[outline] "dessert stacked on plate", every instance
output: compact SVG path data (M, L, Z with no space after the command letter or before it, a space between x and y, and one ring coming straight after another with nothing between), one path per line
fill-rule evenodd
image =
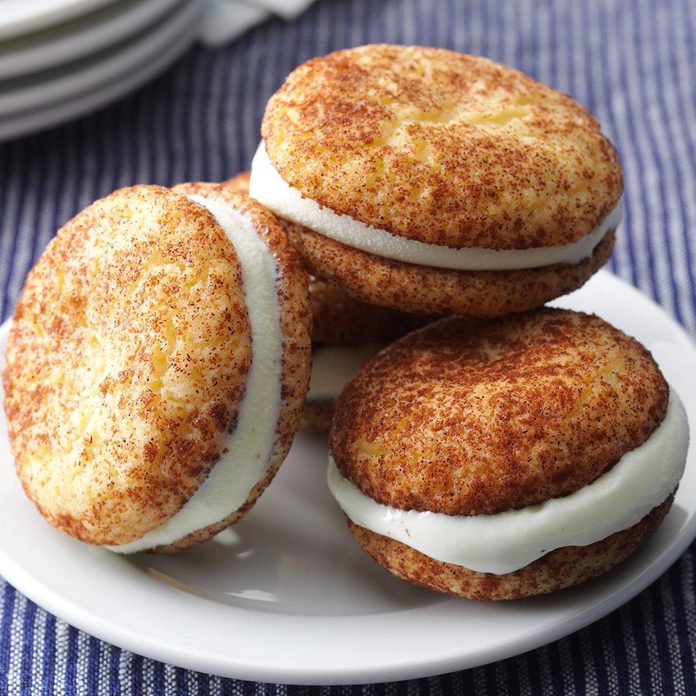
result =
M646 348L597 317L542 305L582 285L610 256L620 215L621 171L616 153L591 115L571 99L501 64L440 49L378 45L346 50L309 61L295 70L268 103L251 172L222 183L131 187L96 202L61 229L28 277L13 319L4 374L6 408L18 473L27 493L49 522L80 539L119 551L178 550L209 538L247 512L286 456L297 427L331 428L328 483L358 544L393 574L433 589L476 599L507 599L551 592L602 574L627 557L654 531L669 509L685 463L689 429L684 408Z

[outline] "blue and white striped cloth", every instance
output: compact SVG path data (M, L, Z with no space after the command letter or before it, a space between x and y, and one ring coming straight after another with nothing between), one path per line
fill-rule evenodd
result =
M611 268L658 301L693 333L696 328L696 4L691 0L432 0L324 0L293 23L271 20L226 48L213 51L194 49L164 76L136 94L92 116L45 133L0 146L0 316L9 316L27 272L58 227L89 202L120 186L139 182L168 184L189 180L221 180L248 166L255 147L264 102L297 63L337 48L379 41L436 45L493 57L573 95L594 112L621 153L625 169L625 214ZM464 694L696 694L696 566L693 546L660 580L620 610L572 636L516 658L459 673L393 684L358 687L291 687L240 682L191 672L148 660L103 643L49 615L4 583L0 624L0 693L14 694Z

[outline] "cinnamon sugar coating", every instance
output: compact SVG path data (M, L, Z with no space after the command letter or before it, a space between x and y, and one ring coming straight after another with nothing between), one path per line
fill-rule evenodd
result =
M250 171L246 171L238 174L221 183L226 190L235 191L248 194L249 190Z
M335 346L344 346L388 342L400 337L412 330L431 322L435 317L430 315L397 311L386 307L361 301L353 297L342 288L319 280L312 276L310 280L309 290L314 319L313 333L312 337L314 342Z
M84 541L99 544L121 544L134 540L171 517L198 488L216 461L241 404L252 355L239 263L233 247L208 211L169 190L154 186L133 186L99 200L73 218L58 233L29 274L14 314L4 371L5 405L16 468L25 490L44 516L55 526Z
M517 249L572 243L590 232L616 204L622 191L622 174L617 154L590 113L574 100L506 66L481 58L441 49L412 46L370 45L336 52L304 63L291 73L267 105L261 131L270 160L286 182L320 205L399 236L442 246Z
M614 243L614 233L610 231L597 246L590 257L574 265L562 264L531 269L500 271L457 271L416 265L384 258L347 246L304 227L286 222L284 226L292 243L302 256L306 266L312 274L333 285L338 285L355 298L365 303L378 304L400 311L434 314L455 313L472 317L489 318L530 310L582 286L609 259Z
M320 399L310 399L306 400L304 405L300 424L300 428L319 432L327 432L331 427L333 415L335 408L336 400L331 398L322 398Z
M234 248L210 212L181 194L190 193L223 198L249 219L273 255L279 270L278 290L283 338L282 401L275 443L266 477L255 486L242 508L220 523L199 531L162 550L176 550L204 540L245 514L271 479L289 449L308 385L311 317L305 271L274 217L244 194L226 194L199 183L173 191L155 186L135 186L96 202L64 226L29 275L14 316L4 373L5 403L18 473L27 492L50 523L84 541L99 544L123 544L138 538L174 515L198 488L220 456L229 432L233 432L252 359L250 328L243 291L241 270Z
M592 482L626 453L642 444L662 421L666 412L669 388L650 353L640 344L597 317L559 309L546 308L493 322L468 322L453 316L414 332L385 349L356 373L338 400L331 436L331 450L341 473L377 502L401 509L460 515L492 514L537 504L551 498L567 495Z
M246 195L243 185L235 188L226 183L199 183L177 184L174 191L187 195L195 194L211 199L225 202L250 219L258 235L270 250L279 271L277 287L282 337L281 404L276 430L276 439L268 465L266 476L255 485L243 506L220 522L200 530L169 546L158 547L156 551L177 551L208 539L237 521L247 513L271 481L287 455L300 422L304 400L309 386L310 368L312 314L307 291L308 278L298 256L288 241L276 218L261 205Z
M630 556L657 528L671 507L673 500L672 495L633 526L587 546L570 546L557 549L519 570L501 575L479 572L433 559L402 543L377 534L348 521L349 528L358 543L381 565L398 577L433 590L477 600L509 600L549 593L582 583L607 572Z

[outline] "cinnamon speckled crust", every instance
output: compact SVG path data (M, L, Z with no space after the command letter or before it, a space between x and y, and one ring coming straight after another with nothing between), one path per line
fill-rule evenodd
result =
M311 277L309 289L314 318L313 341L325 345L342 346L389 342L404 335L410 331L431 322L436 317L418 313L409 313L392 310L386 307L357 300L341 288Z
M137 186L120 190L86 208L59 231L28 276L14 314L4 371L5 406L17 472L26 492L51 524L84 541L99 544L120 544L134 540L172 516L197 489L211 469L240 407L252 355L239 261L225 233L205 209L159 186Z
M306 399L303 409L300 425L302 429L310 430L318 432L326 432L330 429L335 408L336 399L323 398L321 399Z
M473 571L456 565L435 560L408 546L360 527L349 521L348 525L357 542L380 564L398 577L433 590L477 600L511 600L552 592L582 583L607 572L630 556L657 528L671 507L673 495L633 526L585 547L571 546L557 549L517 571L501 575Z
M266 476L256 484L242 507L218 523L198 531L171 545L159 547L155 550L161 552L177 551L208 539L235 522L248 512L272 479L289 451L295 433L298 428L305 396L308 390L310 371L311 336L312 314L308 296L308 279L299 258L273 215L243 192L243 188L235 189L226 184L201 183L175 185L174 191L188 195L195 194L208 198L226 202L251 220L258 235L269 248L279 271L279 279L277 285L283 341L282 380L281 390L282 400L276 432L276 441L270 458Z
M382 305L399 311L435 314L454 313L472 317L489 318L530 310L582 286L609 259L614 243L614 233L610 231L597 246L590 257L574 265L561 264L539 268L503 271L458 271L414 265L380 257L345 245L299 225L285 223L285 228L291 241L303 258L305 265L312 274L331 284L337 285L362 302Z
M286 182L307 197L335 211L403 237L443 246L517 249L570 243L588 234L615 205L622 191L622 174L617 154L593 117L574 100L510 68L479 57L439 49L408 46L373 45L339 51L307 62L293 71L267 104L261 131L270 160Z
M246 171L238 174L223 182L222 185L227 190L245 193L249 192L250 171Z
M641 445L662 421L666 412L669 388L650 353L639 343L597 317L559 309L546 308L493 322L467 322L457 317L445 319L414 332L383 350L353 376L338 401L330 440L333 456L341 473L375 501L397 508L460 515L493 514L540 503L550 498L564 496L593 481L625 453Z

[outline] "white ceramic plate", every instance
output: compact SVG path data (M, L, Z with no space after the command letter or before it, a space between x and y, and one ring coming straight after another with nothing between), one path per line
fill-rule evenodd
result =
M163 71L187 50L196 38L197 26L195 21L182 21L179 33L172 36L167 35L166 42L156 45L152 54L148 54L145 61L135 68L98 86L76 94L68 100L62 99L29 112L0 119L0 141L14 138L65 122L71 119L91 112L133 91ZM197 16L195 13L190 19L196 20ZM197 10L193 4L190 9Z
M67 21L75 17L95 10L116 0L2 0L0 15L0 39L19 36Z
M65 104L75 95L100 88L114 80L140 69L178 39L184 32L192 33L197 26L201 4L199 0L187 0L155 27L136 35L128 41L67 65L26 78L18 78L0 83L0 115L5 118L47 106Z
M326 439L300 433L276 480L245 519L213 541L179 555L122 557L84 545L49 527L24 496L13 472L4 419L0 424L0 573L30 598L72 624L103 639L146 656L209 673L261 681L308 684L353 683L406 679L471 667L518 654L578 630L628 601L665 571L685 550L696 532L696 455L693 447L672 510L654 537L631 559L607 575L584 586L539 598L507 603L474 602L431 593L395 579L370 560L353 541L325 486ZM637 337L650 348L685 403L692 424L696 423L696 351L688 336L651 300L604 271L560 304L597 313Z
M159 18L181 0L120 0L100 10L66 23L24 36L0 42L0 81L23 75L29 75L38 71L56 67L62 64L104 49L138 32Z

